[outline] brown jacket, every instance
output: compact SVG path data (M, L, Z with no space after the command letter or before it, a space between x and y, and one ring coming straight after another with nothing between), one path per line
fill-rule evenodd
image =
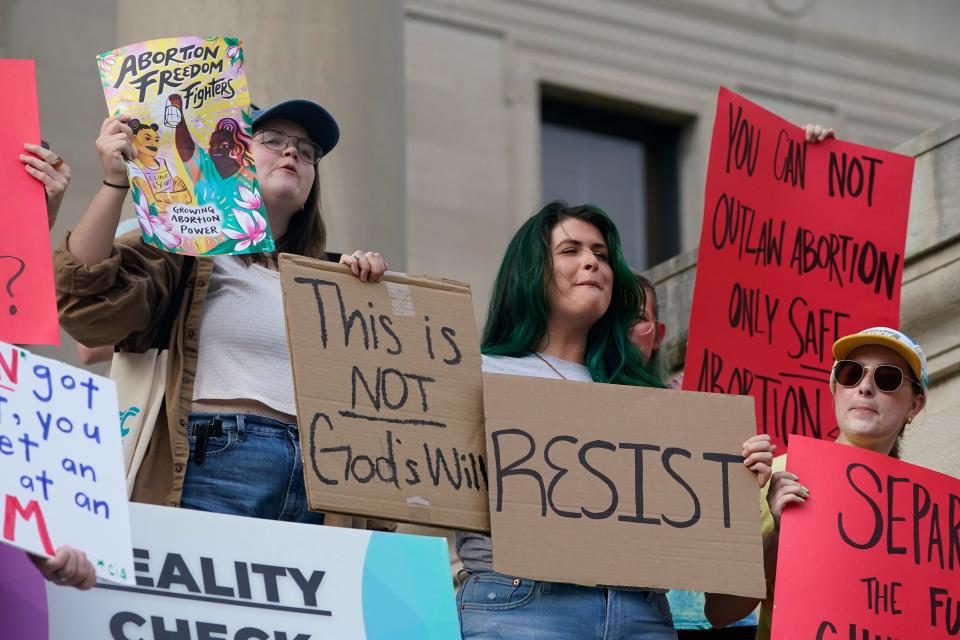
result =
M69 234L54 253L54 267L60 322L66 331L80 343L91 346L114 345L121 351L144 352L153 346L184 265L184 257L144 245L137 230L116 240L110 256L98 264L88 266L76 261L68 249ZM132 501L179 507L189 453L187 422L191 408L198 355L197 340L200 319L213 268L213 260L199 258L192 261L191 273L186 277L180 306L173 323L170 338L164 409L160 413L133 489ZM328 513L325 524L358 528L391 529L396 526L383 521Z

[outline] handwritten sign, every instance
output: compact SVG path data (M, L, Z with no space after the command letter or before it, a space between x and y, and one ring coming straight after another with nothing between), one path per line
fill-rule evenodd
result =
M494 565L498 572L535 579L579 584L687 589L761 597L765 594L756 477L742 465L741 445L754 431L753 401L749 398L484 373L484 401L491 479L490 502Z
M900 290L913 167L913 158L835 140L805 144L802 130L726 89L720 88L705 193L705 205L687 351L684 389L755 396L758 433L770 433L782 454L793 433L828 439L836 438L836 425L827 384L832 363L831 346L837 338L870 326L898 326Z
M960 636L960 480L866 450L798 437L791 446L788 467L810 491L810 500L785 510L781 520L772 635L773 639L919 638L935 640Z
M352 640L446 640L459 637L459 625L444 539L288 523L132 503L130 511L136 559L134 586L99 583L94 590L83 592L50 584L40 587L41 602L26 601L19 610L8 607L0 578L0 617L14 616L25 630L16 640L75 640L81 628L84 638L179 638L201 640L305 640L346 637ZM32 569L15 593L33 596L41 575ZM267 544L251 545L251 540L271 541ZM25 625L25 609L31 618Z
M469 286L451 281L388 274L380 284L361 283L344 266L283 254L280 261L281 276L310 508L471 530L488 531L486 463L483 436L481 364Z
M274 245L259 189L252 152L252 121L242 46L240 39L215 37L185 37L150 40L100 54L97 59L109 113L129 115L137 157L127 162L131 191L144 242L168 251L194 255L237 254L274 251Z
M54 289L50 242L43 186L26 172L19 156L26 152L22 145L27 142L39 144L40 134L34 61L30 60L0 60L0 101L4 106L4 127L0 142L0 193L4 194L0 208L0 222L4 231L0 234L0 340L24 344L60 344L60 338Z
M132 580L132 560L115 385L111 380L0 342L0 497L3 501L2 541L38 555L52 556L64 543L84 551L94 564L99 578L128 583Z

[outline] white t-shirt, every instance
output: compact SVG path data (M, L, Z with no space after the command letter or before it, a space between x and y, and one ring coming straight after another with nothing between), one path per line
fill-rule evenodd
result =
M279 273L255 264L247 266L237 256L219 256L214 259L214 267L199 326L197 369L192 400L216 400L249 399L256 400L279 412L296 415L296 408L292 372L287 343Z
M560 379L591 382L592 378L588 368L583 365L559 359L545 354L538 355L530 354L523 357L495 356L482 355L482 367L484 373L491 373ZM466 570L473 572L493 570L492 546L490 537L472 532L456 531L457 552ZM556 370L551 369L551 364Z

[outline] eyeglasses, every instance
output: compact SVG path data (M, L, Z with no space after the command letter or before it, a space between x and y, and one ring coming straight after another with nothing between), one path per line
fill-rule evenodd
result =
M634 324L633 329L637 335L641 336L645 336L651 333L654 329L656 325L656 320L640 320Z
M876 387L881 391L887 393L896 392L902 385L905 379L918 388L922 388L918 381L907 375L898 367L893 365L880 365L876 367L868 367L859 362L851 360L839 360L834 366L833 375L838 384L848 388L858 386L868 369L873 369L873 377Z
M322 155L322 149L308 138L290 135L278 130L272 129L262 129L256 133L254 137L260 136L261 142L265 147L274 151L281 152L285 150L289 141L293 143L297 151L298 156L301 161L307 164L317 165Z

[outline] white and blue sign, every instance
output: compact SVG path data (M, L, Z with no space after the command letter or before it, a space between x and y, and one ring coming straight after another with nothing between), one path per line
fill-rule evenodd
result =
M372 640L458 640L460 633L445 539L287 523L136 504L131 504L135 585L100 584L88 592L46 584L46 634L39 620L29 640L65 640L79 637L118 640L310 640L329 639Z

